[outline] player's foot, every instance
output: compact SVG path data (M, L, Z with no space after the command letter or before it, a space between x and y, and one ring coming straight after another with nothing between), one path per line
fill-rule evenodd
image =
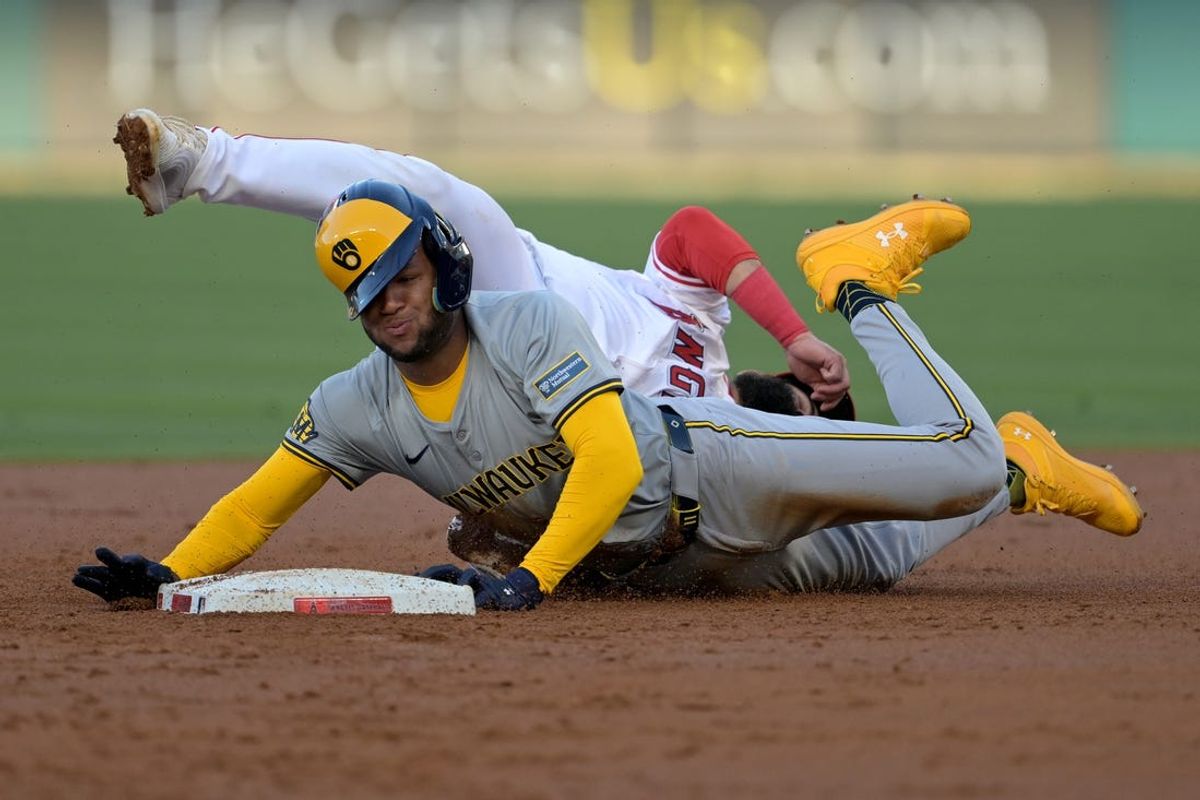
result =
M1035 511L1040 514L1050 511L1078 518L1095 527L1120 536L1131 536L1140 529L1144 514L1131 488L1127 486L1109 470L1074 458L1059 445L1054 434L1028 413L1010 412L997 420L997 427L1004 444L1006 458L1024 473L1024 504L1013 507L1013 512L1019 514Z
M930 255L949 248L967 236L971 226L970 217L964 209L947 201L924 200L914 195L914 200L890 207L861 222L837 225L807 234L798 247L796 257L798 265L817 295L817 312L833 309L839 288L846 280L860 281L873 291L895 300L900 293L915 294L922 288L912 280L924 270L920 266Z
M117 123L117 132L113 141L121 147L126 161L128 182L127 192L136 195L143 204L145 216L163 213L169 206L182 199L185 186L207 146L208 133L185 119L172 116L161 116L149 109L134 109L122 116Z

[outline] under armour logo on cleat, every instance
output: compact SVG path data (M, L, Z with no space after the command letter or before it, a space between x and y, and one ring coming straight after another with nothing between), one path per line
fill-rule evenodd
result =
M879 241L881 247L886 248L890 247L890 240L897 237L903 240L908 238L908 232L905 230L902 222L895 222L893 231L878 231L874 234Z
M1012 434L1016 437L1022 438L1028 441L1032 439L1032 434L1019 427L1015 427Z

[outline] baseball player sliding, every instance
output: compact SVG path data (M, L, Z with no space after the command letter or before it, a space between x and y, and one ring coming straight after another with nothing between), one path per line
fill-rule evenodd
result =
M873 587L893 581L962 533L1007 507L1063 511L1120 535L1136 533L1143 515L1132 493L1110 473L1072 458L1028 415L1005 415L998 431L968 387L938 355L896 302L927 257L957 243L970 229L967 213L951 203L915 200L859 223L820 231L803 241L796 257L823 310L839 310L875 365L899 426L769 414L707 397L671 398L669 404L627 390L574 307L552 292L471 292L472 255L463 237L424 200L396 184L370 180L353 184L339 195L320 220L315 247L324 274L342 293L377 349L356 366L321 383L303 407L279 449L250 480L219 502L161 563L100 549L101 566L81 566L73 581L107 599L152 594L161 581L225 572L248 556L332 475L350 489L382 471L405 477L438 499L489 524L525 547L520 563L505 574L445 565L425 574L472 586L479 607L511 610L535 607L577 566L595 575L673 590L704 588L788 588L783 573L812 586ZM884 248L876 232L895 229L907 233ZM869 524L871 520L945 520L938 522ZM806 538L815 546L794 551L789 544Z
M131 192L139 195L147 214L161 213L193 193L205 201L255 207L317 220L333 197L353 181L370 178L392 181L423 197L456 226L475 253L474 287L483 290L551 289L579 310L627 388L653 396L729 396L728 357L723 336L730 319L729 297L782 345L790 372L813 388L813 398L828 411L844 396L850 384L844 357L810 332L746 240L711 212L697 207L683 208L668 220L654 240L643 272L615 270L555 248L516 226L490 194L424 160L352 144L316 139L275 139L251 135L234 137L219 129L205 130L181 119L138 108L119 119L116 140L125 152Z

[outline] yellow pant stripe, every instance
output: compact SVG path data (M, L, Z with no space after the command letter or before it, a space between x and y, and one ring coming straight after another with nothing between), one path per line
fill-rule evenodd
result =
M737 437L787 439L822 440L891 441L908 441L912 442L958 440L965 437L960 433L943 433L923 435L913 434L824 433L793 433L773 431L755 431L723 425L707 421L693 421L684 422L687 428L702 428L724 433Z
M963 424L959 431L925 435L911 434L840 433L790 433L774 431L754 431L706 421L685 421L686 428L703 428L737 437L795 440L891 441L906 442L924 442L959 441L967 438L974 429L974 424L949 386L933 365L883 303L877 306L909 345L944 392Z
M905 340L941 388L957 414L964 424L962 429L950 437L955 441L967 438L974 429L974 423L967 415L960 402L943 378L937 371L925 355L884 304L880 304L879 308L897 331Z

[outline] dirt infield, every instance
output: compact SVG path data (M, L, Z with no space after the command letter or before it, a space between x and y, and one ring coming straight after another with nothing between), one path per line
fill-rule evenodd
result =
M0 794L6 797L478 796L487 798L628 797L1194 797L1200 777L1200 454L1116 455L1121 474L1140 486L1151 516L1141 535L1122 541L1067 520L1005 517L959 542L888 594L787 596L715 601L550 601L534 613L467 618L169 615L150 610L112 611L68 582L96 544L161 557L215 499L250 472L246 464L0 466L5 564L0 597ZM328 487L251 562L252 567L341 566L404 572L443 560L445 510L395 480L379 479L352 494Z

